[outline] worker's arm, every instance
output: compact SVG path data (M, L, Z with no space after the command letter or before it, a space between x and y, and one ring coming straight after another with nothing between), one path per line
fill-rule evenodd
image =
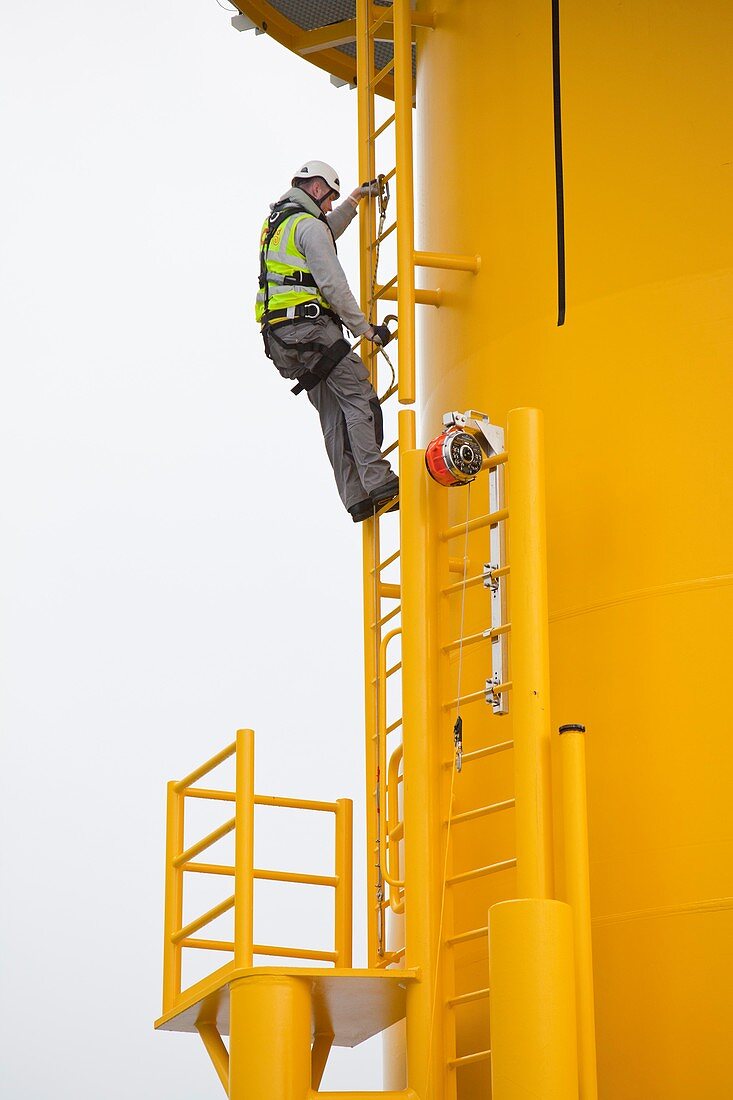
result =
M353 220L356 215L358 203L350 196L326 215L330 229L333 232L334 238L338 239Z
M346 276L336 254L329 229L323 222L314 218L305 218L296 225L295 238L296 247L302 252L323 296L353 334L359 336L372 331L371 327L350 290Z

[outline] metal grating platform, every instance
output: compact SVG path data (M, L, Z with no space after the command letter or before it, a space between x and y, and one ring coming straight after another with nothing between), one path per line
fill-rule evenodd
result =
M343 21L355 18L356 8L355 0L267 0L267 5L260 5L264 10L268 7L299 30L306 31L315 31ZM377 41L375 45L375 66L378 70L383 68L392 60L394 50L391 43ZM356 45L352 42L336 46L335 51L352 59L356 57ZM392 0L373 0L374 6L390 8ZM413 46L413 75L416 75L416 50ZM246 3L238 6L246 11Z

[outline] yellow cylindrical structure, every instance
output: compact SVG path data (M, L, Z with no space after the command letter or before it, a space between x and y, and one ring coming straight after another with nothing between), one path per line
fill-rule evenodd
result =
M305 1100L311 1085L311 1050L312 1030L310 981L296 977L265 975L257 975L235 980L230 987L230 1069L229 1100L253 1100L259 1098L270 1100Z
M733 773L728 664L733 616L733 459L729 413L733 405L733 153L731 149L733 8L727 0L674 5L658 0L595 4L525 0L420 0L419 9L436 8L436 31L418 31L415 128L417 249L483 257L479 274L423 270L420 286L443 289L440 310L418 307L418 446L438 434L446 410L479 408L504 425L510 410L525 405L543 409L545 422L548 591L553 728L579 714L594 734L588 745L588 822L599 1092L604 1100L684 1100L733 1094L727 1032L733 1009L733 807L726 778ZM553 87L553 6L557 9L565 224L558 224ZM505 774L489 781L467 774L459 810L507 795ZM479 586L466 592L469 631L488 626L485 595ZM477 646L464 657L463 681L473 688L485 674L486 651ZM565 237L565 323L558 325L558 234ZM510 716L486 722L488 739L511 735L517 700L510 695ZM476 866L501 825L481 836L466 864ZM452 524L462 521L465 505L459 490L449 490ZM511 576L508 602L521 597ZM468 989L472 961L462 971Z
M489 912L490 999L492 1058L492 1100L578 1100L578 1080L573 961L572 921L569 906L559 901L529 899L498 903Z
M511 607L512 630L511 675L513 686L510 705L513 716L516 813L517 885L519 897L552 898L553 874L550 775L550 724L543 434L542 414L536 409L516 409L508 417L507 447L512 457L509 469L509 556L512 584Z
M585 765L585 743L583 726L562 726L560 730L560 745L562 772L562 815L564 839L565 897L571 909L573 924L578 1033L579 1093L580 1100L598 1100L596 1063L595 1018L593 984L587 815Z

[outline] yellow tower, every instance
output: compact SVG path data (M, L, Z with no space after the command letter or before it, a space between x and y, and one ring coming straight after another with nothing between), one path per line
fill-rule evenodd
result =
M330 1045L387 1032L389 1096L508 1100L685 1100L733 1095L726 1039L732 1014L731 739L725 668L733 619L731 547L733 499L728 419L733 394L733 85L729 78L733 7L723 0L677 5L650 0L585 5L573 0L311 0L237 0L240 17L358 89L360 173L385 177L394 197L387 211L376 201L361 216L362 304L372 316L397 308L398 380L384 397L399 400L400 512L366 525L364 564L369 967L351 969L349 803L298 803L336 819L334 875L294 877L335 891L334 951L309 954L321 969L253 968L251 889L254 878L285 873L253 868L251 834L251 736L238 734L234 789L200 791L201 768L169 791L165 1026L200 1031L229 1095L294 1100L317 1088ZM217 946L234 958L197 987L180 992L180 956L207 921L181 926L184 872L234 876L235 939ZM440 488L427 478L422 448L441 430L443 414L478 409L491 417L483 471L470 488ZM191 796L235 803L236 857L230 868L196 863L207 844L183 846L182 808ZM276 1020L280 1046L268 1052L254 1021ZM396 242L394 271L383 269L388 240ZM466 426L480 438L487 421L469 414ZM219 1036L232 1026L229 1055Z

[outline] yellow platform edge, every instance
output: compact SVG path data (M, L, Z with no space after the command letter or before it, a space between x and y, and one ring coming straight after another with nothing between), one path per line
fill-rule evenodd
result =
M403 1019L406 1013L406 992L408 984L419 980L419 971L412 969L399 970L271 967L235 968L233 962L185 991L178 1005L155 1022L155 1030L197 1033L197 1024L203 1021L215 1023L221 1035L229 1035L229 988L232 983L239 980L269 975L300 979L311 983L313 1014L313 1034L332 1033L334 1046L354 1047Z

